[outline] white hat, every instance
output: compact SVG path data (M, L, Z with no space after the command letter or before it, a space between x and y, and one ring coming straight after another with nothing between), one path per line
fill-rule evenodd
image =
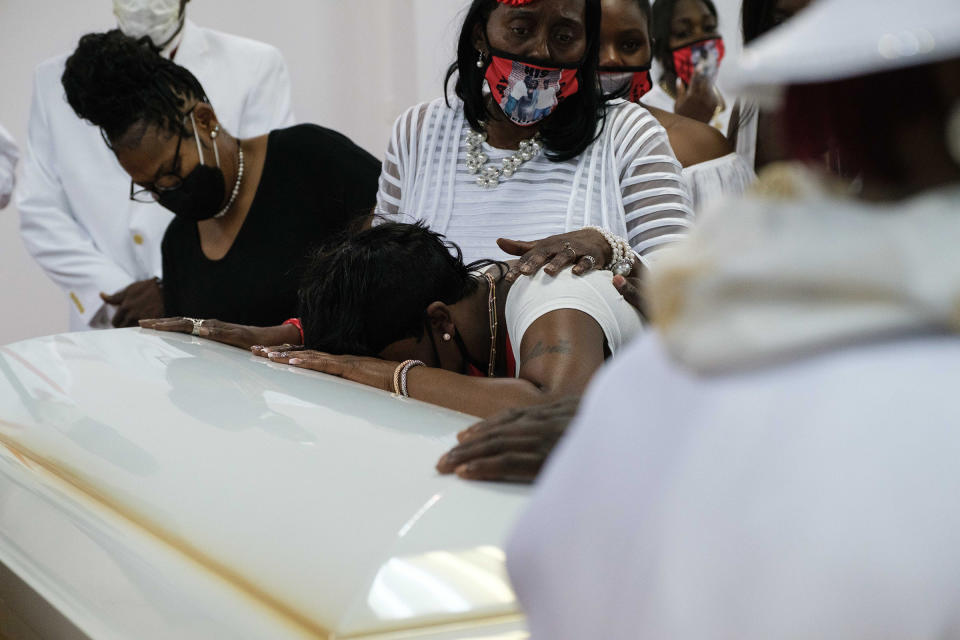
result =
M735 90L762 90L766 87L830 81L934 62L960 56L960 0L815 0L808 8L800 12L785 25L772 30L748 46L738 59L727 66L723 84Z

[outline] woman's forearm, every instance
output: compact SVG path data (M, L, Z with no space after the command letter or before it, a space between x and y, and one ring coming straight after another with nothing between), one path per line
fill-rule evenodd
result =
M440 369L424 367L415 367L408 372L407 387L410 397L483 418L509 408L543 404L575 392L567 390L557 391L540 388L531 382L522 378L485 378L468 376Z
M584 371L563 373L563 366L550 368L561 371L557 376L545 377L546 382L539 384L523 378L490 378L469 376L441 369L419 366L408 369L406 383L407 394L413 398L480 417L487 417L503 409L541 404L572 395L582 394L590 377ZM369 357L330 354L308 350L287 351L283 348L254 348L254 353L277 362L325 373L387 391L394 391L395 373L400 363ZM587 367L591 374L597 367Z

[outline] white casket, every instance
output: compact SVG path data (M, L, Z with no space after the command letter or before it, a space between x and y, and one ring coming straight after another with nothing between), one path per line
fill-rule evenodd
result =
M271 363L240 350L187 336L130 329L53 336L0 346L0 622L11 637L168 638L331 638L519 640L527 637L505 570L502 542L529 493L525 487L467 482L436 474L434 464L473 418L327 376Z

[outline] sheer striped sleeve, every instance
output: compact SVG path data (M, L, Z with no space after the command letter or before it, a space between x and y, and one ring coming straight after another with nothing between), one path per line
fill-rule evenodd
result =
M379 216L390 220L403 221L403 196L405 180L412 177L411 172L416 172L416 135L423 105L416 105L403 113L395 122L385 155L380 176L376 208L375 212Z
M689 192L681 173L681 166L670 147L666 133L657 120L644 109L636 105L626 105L614 114L610 123L619 174L628 240L635 251L642 255L685 236L692 223L693 213Z

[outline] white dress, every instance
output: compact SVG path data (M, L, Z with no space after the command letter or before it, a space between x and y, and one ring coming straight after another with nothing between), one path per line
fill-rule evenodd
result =
M2 125L0 125L0 209L3 209L9 202L15 183L15 171L17 162L19 155L18 149L12 137Z
M756 180L756 173L742 156L735 151L724 156L685 167L682 173L690 192L695 211L700 212L725 198L742 196Z
M69 299L71 331L109 326L110 310L99 297L100 292L113 293L134 282L161 275L160 242L173 214L156 203L145 204L130 201L130 179L106 145L98 129L77 117L64 97L61 79L67 54L39 64L34 77L34 90L22 176L15 196L21 216L21 235L26 249ZM225 130L244 139L293 124L289 75L279 50L266 44L196 26L187 19L174 61L192 72L202 84Z
M899 202L875 205L822 195L791 203L753 198L705 216L689 239L664 252L651 279L652 332L647 333L595 377L576 421L549 462L508 546L508 568L535 640L676 638L803 639L946 638L960 632L960 465L960 407L955 398L960 369L957 302L960 298L960 267L953 255L960 238L960 185Z
M520 167L515 174L492 189L478 187L466 167L466 135L470 128L458 99L447 106L442 98L410 108L396 122L383 164L376 212L385 218L408 222L420 220L461 247L466 262L484 258L508 258L495 244L498 237L530 241L596 224L628 239L641 255L683 236L691 224L693 212L680 167L658 122L642 107L628 103L611 106L599 137L577 159L552 163L542 154ZM490 163L500 166L501 160L514 152L484 146Z

